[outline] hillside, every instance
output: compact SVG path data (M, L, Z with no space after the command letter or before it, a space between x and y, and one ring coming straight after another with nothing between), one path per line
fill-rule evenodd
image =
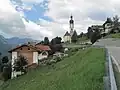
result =
M11 45L7 43L6 39L1 35L0 36L0 51L2 54L2 56L7 55L8 55L8 50L11 49L12 46Z
M104 37L105 38L118 38L119 40L120 36L120 33L116 33L114 34L110 34Z
M53 66L44 67L40 67L35 70L33 70L25 75L15 79L7 81L7 82L0 87L0 89L9 90L103 90L103 78L105 70L104 64L105 60L104 54L105 54L103 49L94 48L90 48L83 51L82 50L78 51L75 55L68 57Z
M12 47L14 47L20 44L24 44L25 43L34 41L39 42L38 40L34 40L30 38L23 38L14 37L10 38L7 38L6 40L8 44L12 45Z
M6 38L1 35L0 36L0 52L1 52L3 56L8 55L8 50L10 50L10 49L15 47L20 44L22 44L33 41L40 42L38 40L34 40L30 38L17 38L19 37Z

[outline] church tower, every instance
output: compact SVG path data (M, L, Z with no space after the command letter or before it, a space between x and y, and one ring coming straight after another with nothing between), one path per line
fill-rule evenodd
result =
M70 34L72 37L74 30L74 23L73 16L71 14L69 23L70 27Z

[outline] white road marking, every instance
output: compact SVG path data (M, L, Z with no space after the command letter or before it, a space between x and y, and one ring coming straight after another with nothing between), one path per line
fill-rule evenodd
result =
M116 65L118 69L119 73L120 71L120 67L117 61L114 57L115 56L110 55L112 59Z

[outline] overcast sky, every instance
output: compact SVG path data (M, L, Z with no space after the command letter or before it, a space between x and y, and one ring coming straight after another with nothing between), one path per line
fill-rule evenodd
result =
M20 37L30 37L34 39L43 39L43 37L48 36L46 37L52 38L57 36L61 36L61 38L68 29L69 31L69 26L68 21L71 14L74 16L75 24L75 28L79 35L80 32L86 32L88 27L89 26L93 24L102 24L105 20L107 17L111 17L117 14L119 17L120 11L120 0L0 0L0 34L4 35L6 37L11 37L15 36Z

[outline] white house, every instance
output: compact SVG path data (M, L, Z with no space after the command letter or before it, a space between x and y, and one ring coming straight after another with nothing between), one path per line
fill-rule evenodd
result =
M39 44L34 45L36 46L30 45L26 45L26 44L19 46L18 46L15 48L9 51L12 55L12 60L11 64L12 62L12 67L14 67L14 63L15 61L18 57L18 56L22 55L23 56L27 59L28 63L28 65L26 65L30 68L31 67L36 67L38 64L38 60L45 58L49 57L48 56L48 52L51 50L49 46L45 45L42 45L38 43ZM17 74L14 74L14 71L12 74L12 79L14 76L15 78Z
M68 30L63 37L65 43L66 42L70 42L71 44L71 36L68 32Z

